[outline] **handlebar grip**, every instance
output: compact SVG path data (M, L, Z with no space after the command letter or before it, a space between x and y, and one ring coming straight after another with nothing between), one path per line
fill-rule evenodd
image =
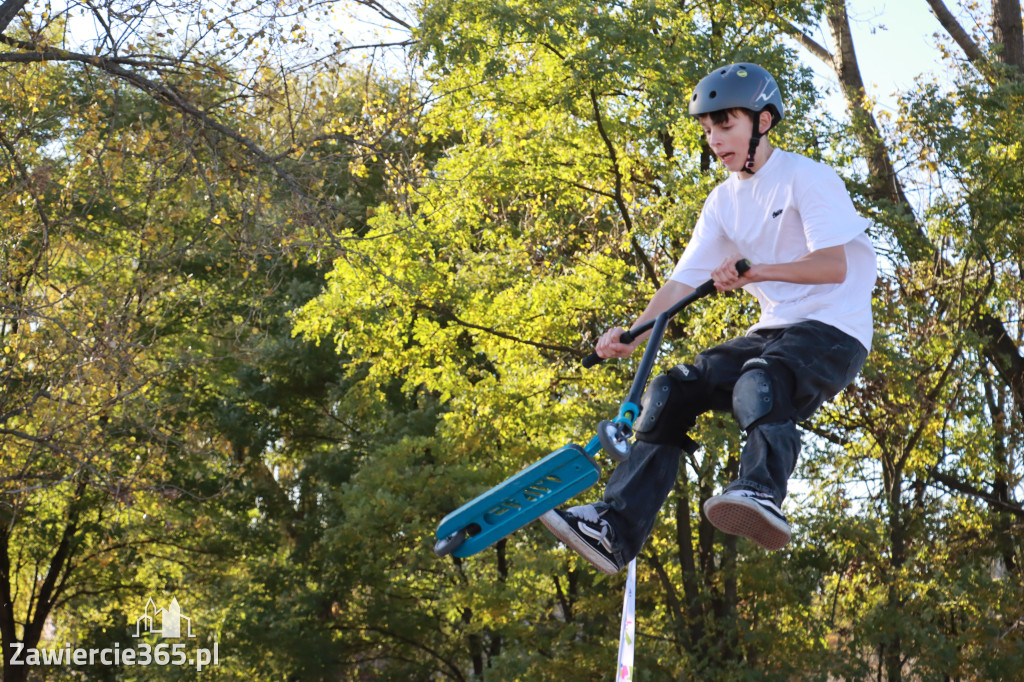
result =
M602 363L604 359L599 356L594 352L587 356L586 356L582 362L583 367L588 369ZM636 337L627 329L619 336L619 342L627 344L632 342Z
M699 297L703 297L712 294L716 291L714 281L709 279L694 291ZM593 352L585 357L582 362L583 367L588 369L602 363L604 359ZM749 260L745 258L736 262L735 267L739 275L744 275L752 266ZM630 329L622 333L619 339L620 343L631 343L635 338Z

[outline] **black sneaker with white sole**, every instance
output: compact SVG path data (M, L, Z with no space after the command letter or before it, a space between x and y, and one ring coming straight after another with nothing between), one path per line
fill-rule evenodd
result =
M787 545L791 538L791 530L787 520L771 496L747 490L732 490L708 499L704 505L704 512L710 522L722 532L747 538L767 550L774 551L781 549Z
M616 559L612 550L611 539L611 528L593 505L571 507L566 511L552 509L540 517L541 522L563 543L585 559L601 572L610 575L616 574L622 567Z

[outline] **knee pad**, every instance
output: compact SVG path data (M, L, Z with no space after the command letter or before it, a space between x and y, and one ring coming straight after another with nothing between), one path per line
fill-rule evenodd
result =
M695 423L696 417L708 408L710 399L699 372L692 365L680 365L655 378L648 387L641 401L641 412L634 425L637 440L654 443L675 445L693 451L697 445L685 434Z
M788 420L793 418L792 401L793 381L788 369L759 358L754 358L743 364L739 378L735 383L732 394L732 406L734 415L742 429L747 430L759 424Z

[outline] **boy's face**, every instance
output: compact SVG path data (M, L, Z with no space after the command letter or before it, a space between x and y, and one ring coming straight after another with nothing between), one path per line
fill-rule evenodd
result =
M726 120L720 123L715 123L709 115L700 116L699 121L703 129L710 149L731 172L740 172L747 159L753 128L753 121L747 116L735 111L730 111Z

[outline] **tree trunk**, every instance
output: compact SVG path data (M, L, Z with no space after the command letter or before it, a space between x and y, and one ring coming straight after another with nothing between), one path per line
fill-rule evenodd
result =
M24 679L24 666L11 666L10 660L14 652L13 644L18 641L16 637L16 619L12 597L12 582L10 574L9 541L9 531L11 520L10 514L0 507L0 638L3 644L3 678L5 682ZM20 679L16 676L18 670L22 671Z
M902 184L895 172L878 124L865 105L865 91L853 43L845 0L829 0L827 16L835 50L831 57L831 65L839 79L849 107L871 176L871 199L892 205L895 220L892 226L897 241L912 262L941 259L911 210ZM985 356L996 368L1012 392L1018 413L1024 416L1024 358L1003 321L989 314L983 314L972 320L972 328L982 340ZM999 7L998 20L1011 41L1018 40L1022 30L1020 0L993 0L993 8ZM945 8L940 0L929 0L930 6ZM938 260L936 267L945 267L945 262Z
M890 203L897 218L898 241L911 261L929 260L933 255L934 248L918 224L900 181L896 174L888 151L875 118L865 103L865 88L854 47L845 0L830 0L829 8L826 15L835 49L831 64L838 78L855 126L855 132L862 147L870 174L871 199L877 202Z
M988 410L992 418L993 441L992 458L994 469L993 495L997 503L991 505L993 540L1006 571L1020 585L1020 576L1017 569L1016 550L1017 541L1013 517L1002 508L1014 504L1012 496L1014 466L1006 444L1013 438L1012 427L1008 428L1005 410L1003 408L1003 397L996 389L989 380L984 383Z
M997 60L1004 64L1013 67L1024 75L1024 25L1020 0L992 0L992 15L993 43L1002 47L997 50Z
M683 641L685 646L689 648L703 637L704 628L696 553L693 538L693 527L690 509L690 500L687 481L684 477L681 483L677 483L676 488L677 503L676 510L676 541L682 579L683 597L686 604L685 614L682 619L687 625Z
M888 534L890 547L889 572L887 591L886 612L891 615L896 631L888 635L883 634L881 640L882 662L887 682L899 682L902 678L902 666L903 654L899 623L904 603L900 582L907 555L907 515L901 496L904 478L901 460L906 460L903 453L887 453L883 449L883 480L888 508Z
M472 664L473 676L478 679L482 677L484 673L483 641L479 634L469 634L467 637L467 643L470 659ZM463 611L462 618L463 623L468 626L472 623L473 613L471 607L465 607Z
M11 534L14 524L9 513L0 514L0 601L0 636L3 640L4 648L3 662L4 666L3 676L4 682L8 682L27 679L28 667L11 665L10 660L13 653L12 644L17 642L16 624L20 621L25 624L21 642L26 650L38 648L46 622L63 592L73 559L75 542L78 535L81 512L81 499L86 489L86 483L84 479L77 484L75 495L68 501L67 516L61 539L49 560L45 572L36 588L37 592L22 620L18 618L13 598L13 586L18 576L12 576L9 551Z

